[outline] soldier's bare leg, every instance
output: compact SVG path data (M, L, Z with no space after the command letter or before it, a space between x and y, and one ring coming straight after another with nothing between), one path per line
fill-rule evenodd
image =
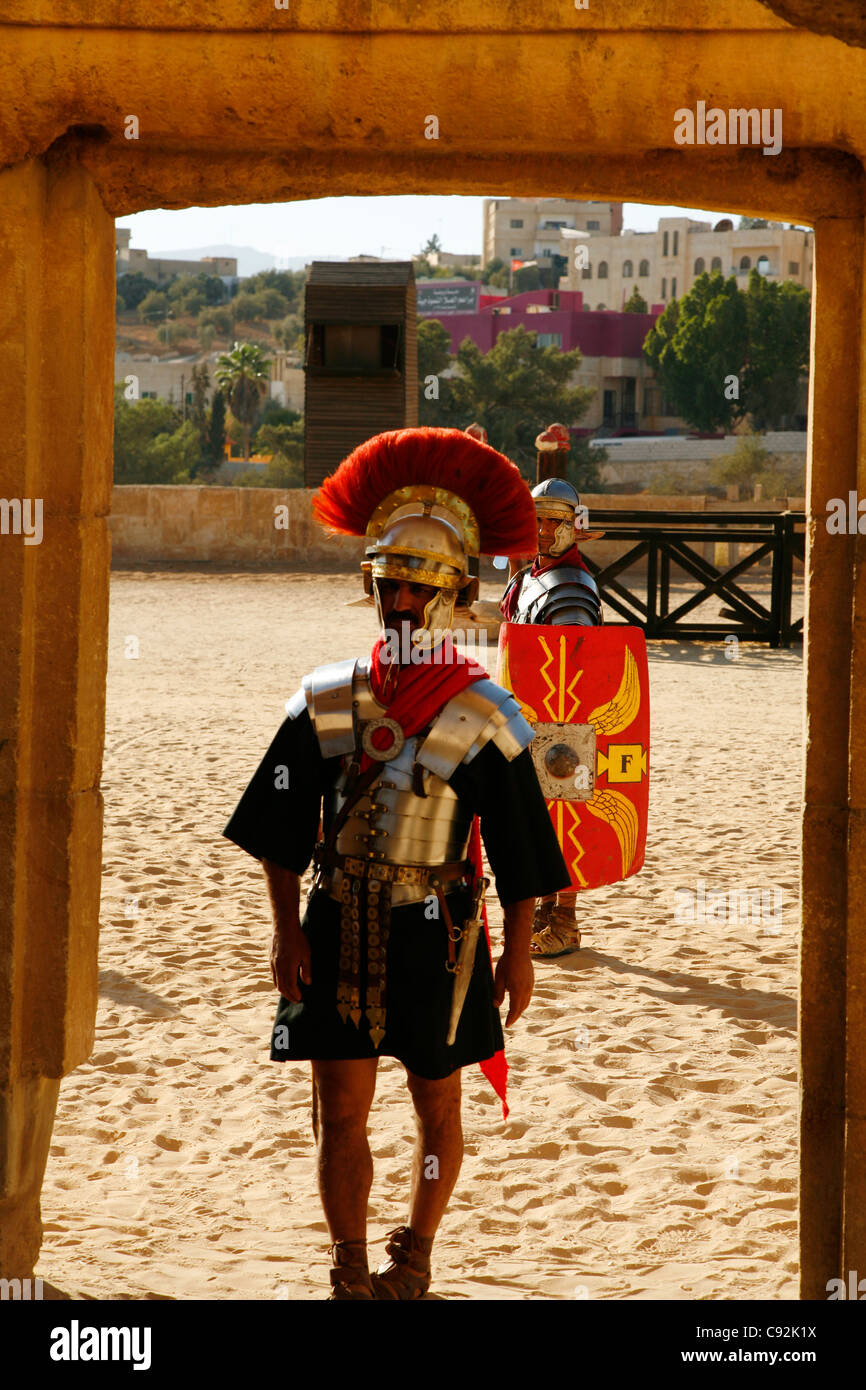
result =
M419 1077L407 1070L407 1083L412 1097L417 1119L417 1138L413 1161L409 1224L418 1236L432 1238L436 1232L459 1175L464 1150L461 1119L461 1072L459 1068L446 1078L431 1080Z
M312 1062L318 1097L319 1119L318 1167L319 1191L332 1241L366 1241L367 1205L373 1177L373 1167L366 1126L376 1084L377 1058Z

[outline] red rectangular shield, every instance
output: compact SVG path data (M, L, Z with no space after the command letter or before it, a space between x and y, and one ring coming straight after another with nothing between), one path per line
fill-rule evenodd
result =
M514 693L536 733L530 748L551 818L574 888L585 889L616 882L639 871L644 861L648 807L649 765L649 694L645 636L640 628L617 626L606 627L560 626L502 623L499 636L498 682Z

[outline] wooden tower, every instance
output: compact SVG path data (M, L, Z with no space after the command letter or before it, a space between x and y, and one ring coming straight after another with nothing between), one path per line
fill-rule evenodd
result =
M317 487L356 446L377 433L418 424L416 289L412 262L358 262L313 262L305 294L305 486Z

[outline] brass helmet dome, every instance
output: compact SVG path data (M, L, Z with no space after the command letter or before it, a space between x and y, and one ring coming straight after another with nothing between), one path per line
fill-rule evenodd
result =
M426 607L424 628L430 633L450 628L456 601L469 605L477 595L479 554L526 554L535 541L535 514L528 487L514 463L472 434L454 429L417 427L382 433L359 446L323 484L313 503L314 514L329 530L366 537L363 571L366 593L373 593L382 620L378 581L391 580L428 585L437 591Z
M385 625L379 583L382 579L426 585L437 591L425 607L423 624L414 640L420 646L442 639L453 622L455 605L469 606L478 595L478 523L468 506L457 496L434 486L401 488L383 500L368 523L363 571L365 592L373 594L380 623Z

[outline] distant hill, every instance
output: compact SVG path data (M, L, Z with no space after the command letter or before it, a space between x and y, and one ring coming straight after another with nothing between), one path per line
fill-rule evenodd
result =
M314 259L339 260L344 258L336 256L322 256L315 253L280 259L274 255L249 246L235 246L228 244L216 244L207 246L155 251L149 252L153 258L196 260L204 256L236 257L238 262L238 276L245 278L271 268L301 270Z

